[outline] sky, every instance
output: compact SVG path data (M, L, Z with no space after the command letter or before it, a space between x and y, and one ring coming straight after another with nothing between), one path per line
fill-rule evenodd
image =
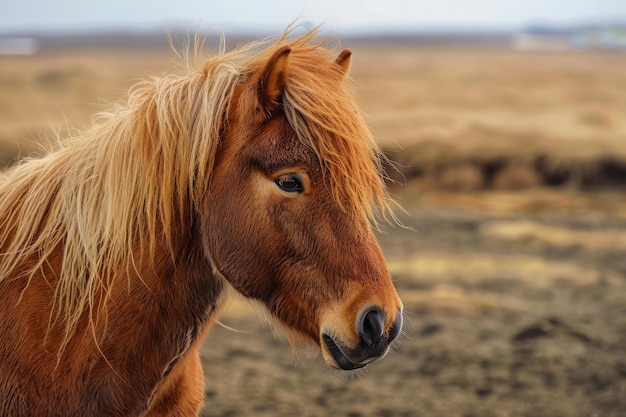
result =
M99 0L0 0L0 33L16 31L53 30L70 31L134 26L147 28L174 25L213 25L221 29L230 28L279 32L296 19L322 25L328 30L339 33L350 32L456 30L493 30L521 28L530 24L546 24L564 26L587 22L626 21L626 0L389 0Z

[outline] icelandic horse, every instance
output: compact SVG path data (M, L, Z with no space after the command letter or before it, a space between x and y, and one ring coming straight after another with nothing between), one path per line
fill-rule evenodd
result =
M351 53L348 49L338 55L313 31L293 40L287 32L274 42L253 43L203 61L190 59L183 75L170 74L140 83L130 91L127 103L99 116L90 128L63 140L44 157L28 159L0 175L0 416L197 416L203 400L203 378L198 350L203 339L216 320L230 288L260 303L289 335L317 343L328 366L346 371L360 368L384 356L402 328L402 307L373 231L379 219L393 216L393 202L385 187L381 155L352 98L346 78Z

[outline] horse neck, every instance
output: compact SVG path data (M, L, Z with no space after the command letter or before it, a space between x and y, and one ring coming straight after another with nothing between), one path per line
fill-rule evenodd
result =
M121 270L121 278L113 281L113 287L109 290L103 314L92 324L95 343L90 350L99 358L101 372L108 373L112 370L126 380L137 380L145 377L146 388L160 378L163 372L178 361L203 335L216 319L224 297L224 282L214 275L199 246L199 239L193 238L185 244L178 238L171 254L170 248L158 247L153 257L137 257L137 267L130 273Z
M118 320L113 316L119 316L119 320L127 320L131 317L146 316L142 319L154 322L158 325L162 323L169 323L176 328L189 330L195 337L205 323L219 306L224 292L224 284L221 278L213 274L210 264L202 252L199 236L181 236L173 240L172 246L157 245L151 256L140 256L136 258L137 268L130 271L121 271L122 276L126 275L126 279L115 279L110 290L106 309L108 322Z

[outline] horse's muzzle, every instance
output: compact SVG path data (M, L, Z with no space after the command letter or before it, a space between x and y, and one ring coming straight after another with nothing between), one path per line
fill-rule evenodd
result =
M383 357L388 352L391 342L396 339L401 330L402 324L402 312L398 311L395 319L390 328L385 333L384 326L386 316L384 312L377 307L371 307L362 312L357 322L356 327L357 333L360 339L356 347L352 348L346 346L338 339L333 337L328 334L323 334L322 339L337 366L343 370L353 370L361 368L374 361Z

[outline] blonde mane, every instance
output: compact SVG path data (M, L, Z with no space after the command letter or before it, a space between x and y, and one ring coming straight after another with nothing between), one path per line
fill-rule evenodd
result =
M376 212L391 213L392 204L384 185L380 154L361 116L345 117L346 112L358 112L338 68L331 64L337 52L325 48L314 30L295 40L289 40L288 32L272 43L264 41L213 57L201 64L197 58L182 74L172 74L140 83L130 91L127 103L100 115L88 130L60 142L57 149L40 159L31 159L0 175L0 281L15 276L18 270L28 281L48 267L54 254L62 253L62 266L56 277L54 308L57 317L65 322L66 338L70 336L86 312L92 316L103 307L95 301L97 292L108 291L121 268L133 269L138 257L154 256L156 245L165 245L173 253L177 234L188 232L196 205L208 189L220 139L235 87L249 74L259 70L276 49L286 44L291 47L289 80L282 99L282 109L299 139L317 154L334 196L346 210L355 210L372 221Z

